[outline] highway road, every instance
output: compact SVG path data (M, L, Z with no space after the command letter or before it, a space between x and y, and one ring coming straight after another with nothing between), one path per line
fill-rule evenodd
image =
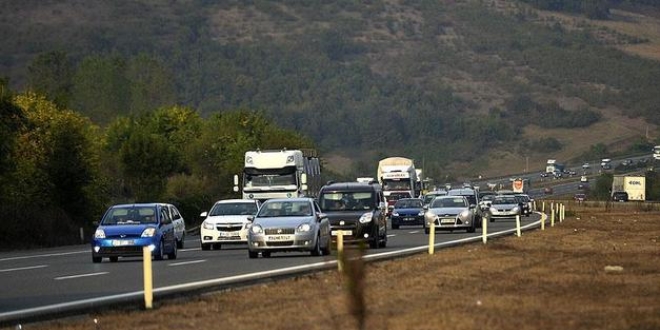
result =
M63 309L72 305L103 305L96 300L105 297L125 297L137 304L141 301L143 286L142 258L120 258L119 262L112 263L104 259L103 263L97 264L92 263L90 245L80 245L60 248L0 253L0 323L21 319L21 314L27 312L37 315L46 315L54 310ZM205 286L219 283L223 280L233 279L230 285L237 285L251 279L252 283L272 277L276 272L292 268L303 269L310 265L317 265L319 269L336 267L336 256L313 257L305 253L276 253L270 258L249 259L246 246L223 246L222 250L201 251L198 237L189 236L176 260L153 261L154 287L155 292L169 288L204 290ZM421 253L427 249L428 237L420 227L402 227L396 230L388 229L388 243L386 248L367 250L367 258L392 255L399 251L413 251ZM469 235L463 231L437 233L435 239L438 247L450 244L454 241L470 238L481 243L481 229ZM515 219L490 222L488 228L489 233L497 237L497 232L507 231L504 235L510 235L515 228ZM529 217L522 217L522 224L537 227L540 215L534 214Z

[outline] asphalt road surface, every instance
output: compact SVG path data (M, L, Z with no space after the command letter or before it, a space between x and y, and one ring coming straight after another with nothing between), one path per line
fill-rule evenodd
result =
M79 301L126 294L139 294L143 289L143 264L141 258L122 258L117 262L104 261L99 264L92 263L89 244L60 248L0 253L0 321L7 321L26 310L47 308L56 304L67 304ZM268 277L271 272L286 268L302 266L335 260L337 256L313 257L306 253L274 253L271 258L250 259L245 245L223 246L222 250L201 251L198 237L191 236L186 239L185 248L180 250L176 260L153 261L153 290L174 286L185 286L191 283L252 275ZM388 229L388 243L386 248L368 250L366 255L375 257L380 254L393 254L398 251L427 246L429 237L421 227L402 227L397 230ZM480 229L470 235L464 231L447 232L439 231L435 236L436 244L472 237L482 237ZM516 219L506 219L488 223L488 234L516 228ZM521 217L522 226L540 220L539 214L534 214L529 217Z

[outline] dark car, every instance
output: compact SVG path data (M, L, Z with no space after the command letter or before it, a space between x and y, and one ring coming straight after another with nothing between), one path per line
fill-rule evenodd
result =
M178 211L172 204L160 203L143 203L139 204L123 204L110 207L105 213L96 230L91 243L92 251L92 261L99 264L104 257L109 258L111 262L117 262L119 257L143 257L143 247L149 247L152 255L156 260L162 260L166 254L169 259L176 259L178 245L177 230L185 228L183 220Z
M623 202L627 202L629 198L629 196L627 192L619 191L617 191L612 194L612 200L614 201Z
M404 198L398 200L395 204L390 218L392 229L398 229L402 225L415 225L424 226L424 216L423 201L418 198Z
M371 248L385 247L387 242L387 220L386 216L387 208L381 185L374 183L345 182L329 183L322 187L319 192L318 202L321 209L330 220L331 228L335 241L337 231L342 231L344 242L349 243L367 242Z
M578 202L582 202L586 200L586 194L582 193L576 193L574 196L574 200Z

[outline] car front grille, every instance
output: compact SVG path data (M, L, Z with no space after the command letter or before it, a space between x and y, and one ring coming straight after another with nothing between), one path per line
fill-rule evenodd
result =
M216 227L217 230L221 232L232 232L239 231L243 228L243 224L237 223L233 224L218 224Z
M295 234L295 228L266 228L264 231L265 235L288 235Z
M112 253L115 254L139 254L143 253L143 247L141 246L124 246L120 247L101 247L99 251L100 254Z

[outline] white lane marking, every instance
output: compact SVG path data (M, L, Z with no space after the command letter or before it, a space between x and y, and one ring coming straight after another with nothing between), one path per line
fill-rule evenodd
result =
M53 279L57 280L63 280L79 278L85 277L96 276L102 275L109 274L109 272L100 272L96 273L92 273L75 275L65 276L57 277Z
M415 234L421 232L418 230L414 231L410 231L409 233L411 234Z
M201 248L192 248L188 249L180 249L177 251L182 252L196 251L201 250Z
M0 269L0 273L7 272L16 271L27 270L43 268L47 267L47 265L39 265L35 266L32 266L16 268L6 269Z
M206 262L208 260L202 259L204 260L196 260L184 262L181 262L168 264L168 266L177 266L193 264Z
M44 257L62 256L67 255L78 254L87 253L91 253L91 250L86 250L82 251L67 252L57 253L43 254L35 255L21 256L4 258L0 258L0 261L8 261L26 259Z
M395 234L388 234L387 237L394 237L398 235Z

